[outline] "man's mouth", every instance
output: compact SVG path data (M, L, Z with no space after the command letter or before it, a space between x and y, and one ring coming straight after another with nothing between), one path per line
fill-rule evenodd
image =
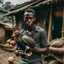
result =
M32 24L30 23L25 23L30 26Z

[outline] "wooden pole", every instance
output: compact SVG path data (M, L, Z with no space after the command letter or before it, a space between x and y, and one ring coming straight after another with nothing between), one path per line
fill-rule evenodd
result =
M62 26L62 39L64 36L64 6L63 8L63 15Z
M52 38L52 5L50 9L50 13L49 24L48 35L48 41L49 43Z
M14 32L14 26L15 22L14 24L15 20L13 15L12 17L12 32ZM14 40L16 40L16 37L14 37Z
M62 39L64 36L64 6L63 8L63 15L62 26ZM63 55L63 64L64 64L64 53ZM64 46L63 45L63 47L64 47Z

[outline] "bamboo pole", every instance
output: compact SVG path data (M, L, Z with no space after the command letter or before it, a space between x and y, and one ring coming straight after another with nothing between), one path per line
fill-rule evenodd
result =
M64 6L63 8L63 15L62 26L62 39L64 36Z
M52 37L52 5L50 9L50 13L49 24L48 35L48 41L49 43Z
M63 8L63 15L62 26L62 39L64 36L64 6ZM64 64L64 53L63 55L63 64Z
M14 23L15 19L14 21L14 16L10 16L12 17L12 32L14 32ZM14 37L14 40L16 40L16 37Z

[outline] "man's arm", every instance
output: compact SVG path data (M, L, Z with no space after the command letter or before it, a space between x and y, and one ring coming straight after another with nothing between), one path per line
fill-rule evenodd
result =
M45 54L49 51L48 50L49 44L48 44L46 31L44 29L40 31L40 48L36 47L31 49L33 51Z
M30 48L31 51L38 52L42 54L46 54L48 51L48 47L46 48L38 48L34 47L36 48Z

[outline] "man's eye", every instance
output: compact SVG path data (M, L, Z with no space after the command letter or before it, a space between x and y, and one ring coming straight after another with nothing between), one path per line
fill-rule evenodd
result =
M28 20L30 18L24 18L24 20Z
M27 18L29 17L24 17L24 20L28 20L31 19L32 21L33 17Z
M29 19L34 19L32 17Z

